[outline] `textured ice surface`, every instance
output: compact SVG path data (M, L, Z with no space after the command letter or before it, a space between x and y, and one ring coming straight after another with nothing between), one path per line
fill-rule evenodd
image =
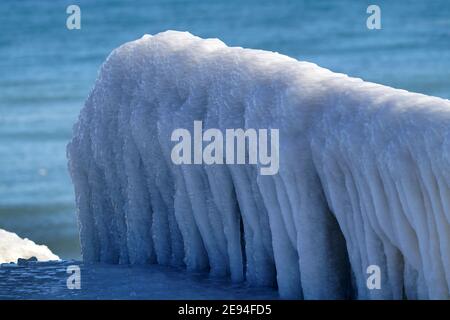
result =
M20 238L17 234L13 233L0 229L0 263L4 263L15 262L20 258L24 259L28 259L32 257L36 257L39 261L54 260L59 260L59 257L52 253L48 247L44 245L37 245L32 241L26 238L24 239Z
M174 268L155 265L151 266L141 266L94 264L84 264L78 261L51 261L47 262L26 262L19 265L15 264L0 264L0 299L154 299L270 299L277 299L277 292L272 288L252 288L245 284L233 284L229 280L211 277L204 273L188 273L180 268ZM68 289L67 284L68 277L73 273L67 273L67 267L76 265L80 267L80 289Z
M186 266L189 271L208 270L214 275L231 277L236 283L245 280L251 285L277 285L281 296L307 299L324 298L410 298L449 298L450 279L450 101L362 81L272 52L228 47L217 39L204 40L187 33L169 31L128 43L113 51L102 67L96 83L74 128L74 137L68 147L69 165L76 193L83 257L86 262L98 262L131 264L154 263L173 266ZM192 129L194 120L203 120L203 128L278 128L280 132L280 167L277 176L260 176L255 165L173 165L170 158L172 130L179 128ZM378 265L381 270L381 289L369 290L366 285L368 265Z

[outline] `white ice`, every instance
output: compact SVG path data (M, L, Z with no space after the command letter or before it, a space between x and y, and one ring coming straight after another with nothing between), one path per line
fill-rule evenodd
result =
M18 258L24 259L28 259L34 257L36 257L38 261L59 260L58 256L52 253L48 247L44 245L37 245L32 241L26 238L22 239L17 234L0 229L0 263L4 263L17 262Z
M134 299L158 300L162 299L185 300L196 300L221 299L240 300L277 299L277 292L271 288L252 288L244 283L238 284L231 283L227 278L213 278L204 273L194 273L178 268L156 265L122 265L100 264L84 264L78 261L71 260L67 261L59 260L60 261L36 262L23 262L19 264L0 264L0 300L27 299ZM67 288L68 267L80 266L80 290L71 290Z
M216 39L204 40L185 32L168 31L154 36L147 35L114 50L102 67L96 83L74 128L74 137L68 147L69 165L75 188L84 262L131 263L155 263L174 266L185 266L189 271L209 270L212 275L222 277L228 276L235 282L245 281L256 286L277 285L281 297L313 299L323 298L396 299L450 298L450 101L362 81L272 52L231 47ZM204 128L278 128L280 132L280 167L277 176L260 176L255 165L174 165L171 161L171 132L178 128L192 128L194 120L202 120ZM366 285L368 265L379 265L381 272L381 289L369 290Z

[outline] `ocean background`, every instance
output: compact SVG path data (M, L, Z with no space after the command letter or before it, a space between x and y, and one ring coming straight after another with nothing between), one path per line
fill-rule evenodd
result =
M302 60L307 60L334 71L399 88L450 99L450 0L413 1L309 0L272 1L258 0L195 1L191 0L167 1L159 0L137 1L113 1L1 0L0 5L0 228L45 245L62 258L80 258L73 188L68 174L65 148L71 137L72 127L95 80L99 67L111 51L122 43L170 29L188 31L198 36L219 38L230 46L240 46L275 51ZM370 30L366 29L367 6L374 3L381 7L382 30ZM66 7L75 3L81 7L81 30L67 30L66 25Z

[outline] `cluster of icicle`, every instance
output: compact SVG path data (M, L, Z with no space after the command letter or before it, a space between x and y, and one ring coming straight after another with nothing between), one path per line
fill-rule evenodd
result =
M308 299L412 299L449 298L450 274L450 101L362 81L275 53L227 46L218 39L202 39L185 32L168 31L125 44L112 52L102 67L95 85L74 128L74 136L68 147L69 166L75 187L83 257L86 262L126 263L136 264L151 263L185 267L189 270L205 270L216 276L230 277L235 282L245 281L254 286L277 286L281 297ZM171 132L178 128L191 128L196 120L203 121L204 128L278 128L280 161L278 175L258 175L258 165L175 165L171 158ZM369 289L367 267L378 265L381 272L381 289Z

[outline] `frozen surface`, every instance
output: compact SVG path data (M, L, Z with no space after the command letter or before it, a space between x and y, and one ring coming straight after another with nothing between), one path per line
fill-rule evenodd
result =
M277 286L281 297L313 299L320 298L401 299L449 298L450 272L450 101L399 90L334 73L315 65L270 52L228 47L217 39L204 40L187 33L169 31L125 44L112 53L102 67L96 83L74 128L74 137L68 147L69 165L75 187L83 257L85 261L118 264L154 263L185 268L189 271L208 270L214 276L230 277L233 282L247 281L252 286ZM192 129L193 120L203 120L203 128L278 128L280 132L280 169L276 176L261 176L254 165L174 165L171 161L171 132L178 128ZM366 285L368 265L379 265L381 272L381 289L369 290Z
M272 288L252 288L245 284L233 284L229 280L211 277L204 273L187 273L186 270L155 265L151 266L134 266L98 264L94 265L86 265L78 261L53 261L49 262L27 262L20 265L14 264L6 264L0 265L0 299L154 299L277 299L277 292ZM67 267L76 265L80 267L81 289L68 289L67 280L71 273L67 274Z
M45 261L50 260L59 260L59 257L50 251L47 246L43 245L37 245L32 241L26 238L24 239L20 238L17 234L0 229L0 263L16 262L19 258L23 259L27 259L35 257L39 260Z

